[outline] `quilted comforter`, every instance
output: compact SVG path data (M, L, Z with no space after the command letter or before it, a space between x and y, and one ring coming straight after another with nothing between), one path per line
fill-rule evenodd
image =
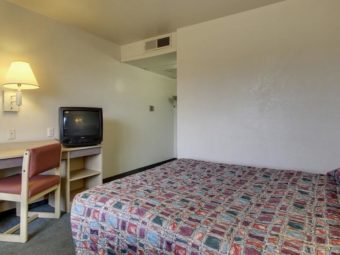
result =
M248 255L267 254L287 254L291 255L308 254L340 254L340 189L333 177L296 171L287 171L222 164L185 159L180 159L141 173L98 186L77 195L73 202L71 217L72 233L77 254L171 254L186 255L209 254L244 254Z

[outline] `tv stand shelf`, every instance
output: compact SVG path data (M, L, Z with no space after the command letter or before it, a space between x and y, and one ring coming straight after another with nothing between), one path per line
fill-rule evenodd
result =
M102 184L102 145L95 145L97 146L79 147L63 147L62 163L64 171L63 172L64 186L65 198L65 202L61 204L65 206L61 208L70 213L73 198L76 194L100 184Z
M101 174L101 172L95 170L83 169L79 169L77 170L71 171L70 176L70 181L75 181L81 179L87 178L93 176L95 176Z

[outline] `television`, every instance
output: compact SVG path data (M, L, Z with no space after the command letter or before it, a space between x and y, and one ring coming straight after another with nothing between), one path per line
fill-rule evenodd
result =
M103 123L102 108L84 107L59 107L59 119L60 137L60 141L63 145L67 147L71 147L90 146L99 144L102 142L103 132Z

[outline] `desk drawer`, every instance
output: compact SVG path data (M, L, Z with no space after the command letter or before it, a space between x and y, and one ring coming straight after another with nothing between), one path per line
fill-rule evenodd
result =
M0 169L3 169L16 167L20 167L22 166L23 158L21 157L16 157L18 158L1 159L0 162Z
M88 149L84 149L80 150L72 151L69 152L69 155L71 159L73 158L82 157L86 156L97 155L101 153L101 148L90 148Z

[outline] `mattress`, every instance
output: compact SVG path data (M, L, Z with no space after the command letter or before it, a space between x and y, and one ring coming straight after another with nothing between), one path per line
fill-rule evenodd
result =
M189 255L206 254L210 255L225 254L244 254L248 255L267 254L287 254L291 255L308 254L340 254L340 220L339 187L331 176L302 172L222 164L185 159L180 159L149 170L98 186L77 195L73 202L71 216L72 233L77 254L168 254Z

